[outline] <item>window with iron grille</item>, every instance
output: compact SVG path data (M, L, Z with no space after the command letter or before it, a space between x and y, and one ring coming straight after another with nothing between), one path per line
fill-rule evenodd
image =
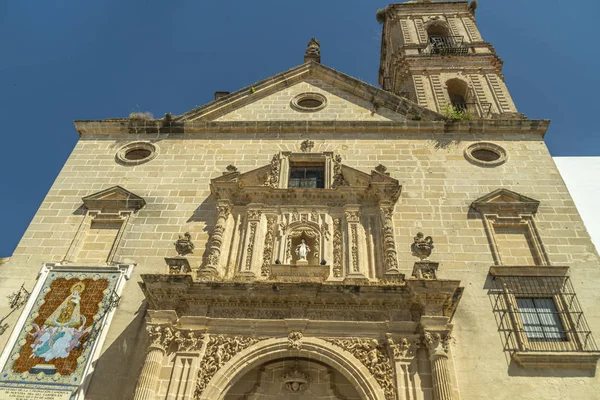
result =
M494 285L490 291L494 311L498 328L504 339L504 349L510 353L539 352L549 353L580 352L599 352L582 310L570 280L568 276L518 276L496 275L493 281Z
M541 341L568 341L567 336L560 318L553 298L549 297L516 297L516 301L522 325L526 336L528 340Z
M291 188L324 188L324 165L305 164L295 163L290 166L290 171L288 187Z

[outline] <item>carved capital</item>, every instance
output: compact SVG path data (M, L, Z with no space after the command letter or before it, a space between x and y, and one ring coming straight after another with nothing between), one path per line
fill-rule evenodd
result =
M441 357L448 357L448 354L451 338L450 334L445 332L426 331L424 334L424 343L427 347L430 355L430 359Z
M175 331L173 341L175 344L175 351L183 352L184 351L186 352L199 351L201 346L204 335L196 335L192 330L186 333L181 331Z
M408 361L412 360L415 356L417 351L421 344L421 340L417 338L410 338L402 337L395 340L389 333L387 336L387 342L391 352L395 361Z

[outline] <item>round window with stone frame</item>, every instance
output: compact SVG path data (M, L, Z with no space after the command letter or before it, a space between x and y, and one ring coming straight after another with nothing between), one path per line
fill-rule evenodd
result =
M327 98L319 93L307 92L298 95L291 100L291 107L297 111L308 112L313 112L321 110L327 106Z
M504 148L493 143L485 142L479 142L473 144L466 148L464 154L466 159L473 164L484 167L493 167L501 165L507 161L507 154Z
M115 158L118 163L131 166L145 163L156 157L157 153L156 145L148 142L132 142L120 148L116 153Z

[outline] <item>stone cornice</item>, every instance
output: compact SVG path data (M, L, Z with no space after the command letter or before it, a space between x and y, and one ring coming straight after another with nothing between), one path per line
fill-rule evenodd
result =
M344 285L337 282L312 283L260 281L250 282L228 281L218 281L208 282L194 281L190 275L177 275L143 274L140 285L148 301L150 310L176 310L179 316L190 315L217 317L228 317L224 313L232 313L241 310L247 318L271 319L294 318L327 319L313 316L319 314L349 311L355 316L362 312L368 314L371 321L394 320L412 320L426 314L450 317L456 308L462 291L459 280L419 280L413 279L391 283L382 282L357 285ZM301 309L313 317L281 316ZM394 313L401 313L403 317L393 318ZM271 309L272 315L268 314Z
M260 134L266 137L279 134L313 134L352 133L362 134L366 133L389 134L421 134L466 133L489 134L498 133L516 134L523 133L536 133L543 138L550 124L550 120L476 120L457 122L435 121L407 121L403 122L381 121L265 121L241 121L229 122L197 121L166 124L161 120L133 121L126 119L109 121L87 120L73 121L80 136L99 138L106 136L136 134L177 134L189 136L196 135L245 134Z
M451 1L445 2L441 1L417 2L410 2L390 4L390 11L394 12L402 16L412 14L417 14L422 15L429 12L437 14L444 13L455 13L460 15L458 16L472 16L472 13L466 0L464 1Z

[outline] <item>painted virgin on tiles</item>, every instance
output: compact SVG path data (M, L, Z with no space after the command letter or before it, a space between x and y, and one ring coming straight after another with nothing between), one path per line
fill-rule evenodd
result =
M51 271L38 295L0 376L0 381L9 382L19 382L52 383L77 386L81 381L95 341L102 327L102 323L118 278L119 273L73 272Z

